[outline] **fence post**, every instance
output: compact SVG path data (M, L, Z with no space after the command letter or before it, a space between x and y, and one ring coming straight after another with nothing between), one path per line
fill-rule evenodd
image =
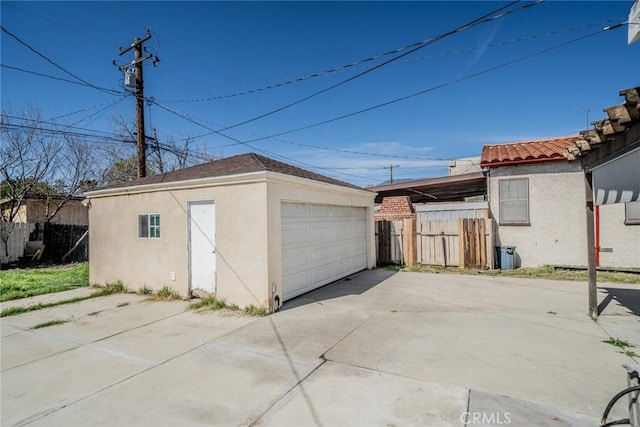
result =
M416 218L412 218L408 219L403 219L403 261L405 266L411 266L416 265L417 261L417 229Z

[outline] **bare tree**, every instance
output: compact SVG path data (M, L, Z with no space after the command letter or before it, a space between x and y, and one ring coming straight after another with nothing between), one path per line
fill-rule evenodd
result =
M0 118L0 139L2 143L0 147L0 174L2 178L1 188L2 204L0 238L3 242L6 256L8 256L8 240L13 231L25 197L34 192L42 190L42 183L50 181L52 174L52 167L59 150L53 139L39 130L38 125L40 118L39 112L32 109L22 114L18 124L12 122L9 117L16 117L3 114Z
M41 115L36 109L29 109L17 115L3 112L0 118L0 190L2 201L0 239L3 243L5 256L8 256L8 241L15 228L27 197L36 196L42 198L45 204L44 215L44 222L49 223L73 196L77 194L92 176L93 154L88 145L61 128L57 129L50 126L42 126Z
M147 137L147 171L148 175L168 172L206 162L215 160L215 156L198 151L193 139L189 137L177 138L173 136L160 137L154 129L154 137ZM111 185L135 180L137 176L136 171L136 151L135 147L136 133L134 123L120 116L116 116L113 120L115 131L125 143L121 146L104 153L105 157L109 158L108 166L102 176L104 184Z

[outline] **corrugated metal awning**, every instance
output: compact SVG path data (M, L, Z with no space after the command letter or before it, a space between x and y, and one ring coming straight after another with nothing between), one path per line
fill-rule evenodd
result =
M614 159L592 168L592 174L594 197L596 205L610 204L615 203L621 203L640 200L640 145Z

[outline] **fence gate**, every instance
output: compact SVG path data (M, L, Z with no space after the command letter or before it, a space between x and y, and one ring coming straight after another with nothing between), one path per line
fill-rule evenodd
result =
M459 230L458 220L420 220L417 225L417 262L421 264L449 266L459 266L459 240L458 236Z
M487 265L487 255L486 228L484 219L476 219L466 218L459 220L459 238L464 241L460 248L460 266L464 268L477 269L484 269ZM494 247L491 244L490 248Z
M494 254L493 249L494 243L493 220L486 218L463 218L455 220L448 220L390 221L382 220L376 221L376 237L377 259L379 264L393 264L408 265L419 264L449 266L458 266L462 268L477 269L493 268Z
M377 261L378 265L391 264L403 264L403 256L404 230L403 221L394 221L380 220L375 222L376 226L376 239Z

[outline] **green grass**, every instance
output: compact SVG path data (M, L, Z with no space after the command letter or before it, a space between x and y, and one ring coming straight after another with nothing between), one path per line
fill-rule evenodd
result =
M32 305L20 307L21 306L13 307L8 307L0 312L0 317L4 317L11 316L28 312L63 305L70 304L94 298L119 293L125 293L128 291L120 281L100 288L88 296L80 297L48 303L40 303Z
M56 267L44 267L24 269L13 269L0 271L0 301L7 301L50 293L59 292L89 285L89 268L88 263L80 263Z
M225 310L238 311L239 307L234 304L228 304L225 300L216 298L215 296L209 296L204 298L201 298L194 302L189 305L189 309L199 311L212 311Z
M247 306L242 310L243 314L250 316L259 317L270 315L267 308L263 306L258 306L250 305L248 306Z
M244 309L240 309L238 305L227 303L224 299L219 299L214 296L210 296L196 300L189 305L189 309L199 312L216 311L226 310L227 311L240 312L244 315L258 317L269 315L268 309L263 306L248 305Z
M496 276L526 278L540 278L554 280L581 281L588 281L587 270L573 270L557 268L550 266L546 266L535 268L522 268L498 271L486 270L481 271L464 269L456 267L449 267L421 265L407 267L389 266L386 268L396 271L405 271L409 272L461 274L475 275L480 274L492 276ZM598 282L624 283L627 284L640 284L640 274L616 272L597 271L597 278Z
M145 286L142 287L138 289L137 293L140 295L148 295L152 293L152 290L145 285Z
M615 346L624 350L628 348L634 347L636 347L628 342L628 341L617 338L611 337L607 340L601 342L606 343Z
M635 346L627 341L616 337L616 338L611 337L608 339L601 342L620 348L619 354L620 353L632 358L636 358L640 357L640 355L632 350Z
M70 320L64 320L57 319L45 322L44 322L31 327L31 329L38 329L51 326L63 324L68 322Z
M165 286L153 294L152 292L145 287L142 288L137 292L142 295L148 295L148 299L156 301L182 300L182 298L179 294L169 287Z

